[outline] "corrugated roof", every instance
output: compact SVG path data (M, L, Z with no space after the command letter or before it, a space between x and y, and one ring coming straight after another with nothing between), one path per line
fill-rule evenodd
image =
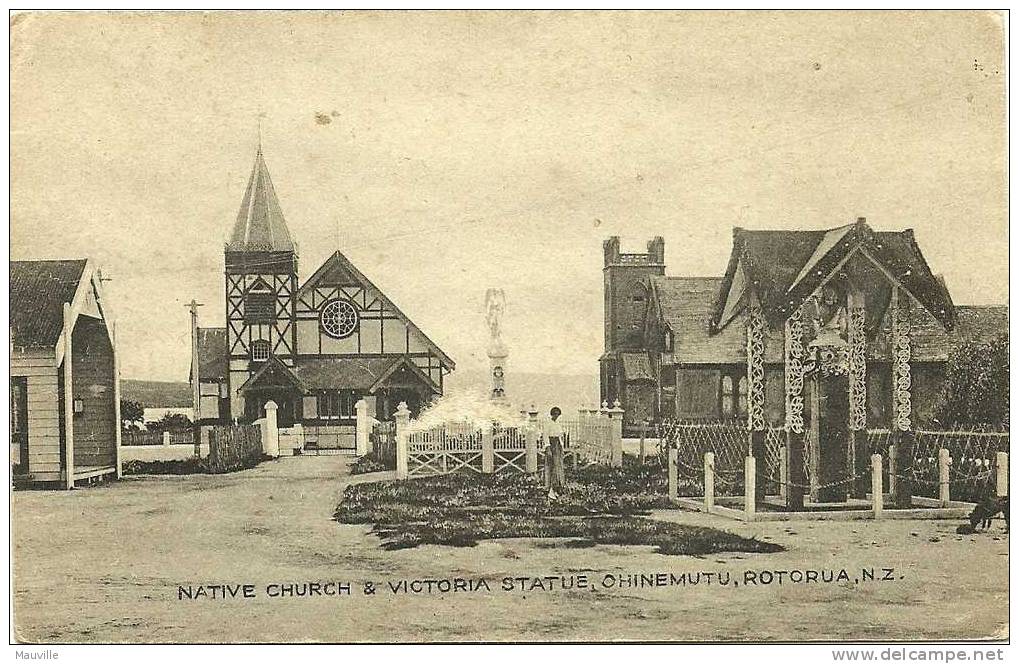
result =
M10 323L14 346L24 348L53 348L63 329L63 305L72 300L80 282L86 263L85 259L69 260L12 261L10 265Z
M204 328L198 327L197 332L197 337L199 365L199 382L225 382L227 378L228 366L226 328Z
M259 148L237 219L226 247L226 251L295 251L295 246L290 235L260 148Z
M292 370L304 386L309 390L324 389L361 389L366 390L372 386L397 359L389 358L320 358L309 359L299 358Z

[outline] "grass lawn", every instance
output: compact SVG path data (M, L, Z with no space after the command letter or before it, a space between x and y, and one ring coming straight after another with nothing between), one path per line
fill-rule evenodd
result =
M664 474L659 466L640 466L629 457L622 468L591 466L572 473L566 494L550 502L539 478L518 473L479 474L471 471L400 481L366 483L348 486L334 516L338 522L349 524L372 524L385 549L403 549L425 544L473 546L480 540L504 538L571 538L571 545L582 547L597 544L655 545L658 553L673 555L701 555L720 552L774 552L783 550L782 546L707 527L689 526L646 518L649 509L671 507L665 493Z

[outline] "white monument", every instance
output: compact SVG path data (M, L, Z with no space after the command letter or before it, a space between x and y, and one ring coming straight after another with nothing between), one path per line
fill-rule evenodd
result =
M490 362L490 371L492 382L491 399L504 403L506 402L505 387L505 369L508 352L501 336L501 324L503 315L505 311L505 295L501 289L487 289L486 294L486 322L489 328L490 334L487 351Z

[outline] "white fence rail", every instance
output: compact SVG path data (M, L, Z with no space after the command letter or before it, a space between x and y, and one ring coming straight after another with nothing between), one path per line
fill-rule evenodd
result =
M516 426L493 424L479 426L469 423L449 423L425 430L410 432L410 414L402 403L396 418L396 435L397 477L402 480L409 477L451 473L465 468L486 474L505 471L533 473L539 470L545 444L544 425L532 411L526 422ZM584 412L574 420L559 421L564 431L564 456L576 466L582 463L622 465L622 411L618 406L611 409L606 408L604 416Z

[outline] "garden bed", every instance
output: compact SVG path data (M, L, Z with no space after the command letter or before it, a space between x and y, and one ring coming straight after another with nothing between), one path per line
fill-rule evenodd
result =
M207 458L193 457L187 459L179 460L165 460L149 461L133 460L125 462L122 467L123 475L180 475L203 474L220 474L252 468L262 462L272 458L265 456L238 461L227 469L211 468Z
M629 458L622 468L593 466L573 472L565 494L550 502L539 477L518 473L480 474L467 470L452 474L406 480L349 485L333 518L345 524L372 524L372 530L383 539L383 549L411 548L424 544L472 546L481 540L504 538L568 538L573 546L604 544L653 545L659 553L671 555L701 555L726 551L766 553L783 550L779 545L718 530L647 519L650 509L671 507L660 466L641 466Z

